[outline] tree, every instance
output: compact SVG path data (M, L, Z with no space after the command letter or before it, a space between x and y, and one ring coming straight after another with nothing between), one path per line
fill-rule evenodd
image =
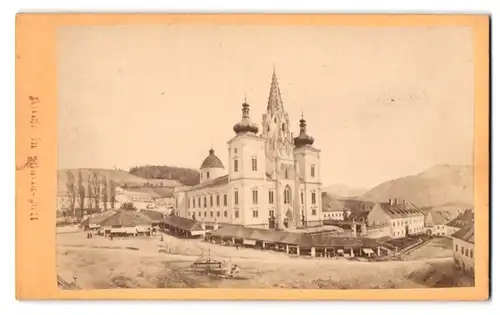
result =
M92 175L92 181L91 183L93 196L94 200L94 204L96 211L99 211L100 207L101 193L101 181L97 172L93 172Z
M68 170L66 173L66 185L69 201L69 213L73 216L75 216L75 207L77 196L77 191L75 183L75 179L72 171Z
M87 192L88 208L89 210L93 209L94 194L93 190L92 181L92 173L89 173L88 179L87 182Z
M103 182L103 195L104 211L107 211L107 209L109 197L108 191L109 187L108 180L107 176L106 176Z
M111 208L114 209L115 207L116 188L116 185L114 181L112 179L110 182L109 192L109 196L111 204Z
M79 198L80 214L80 218L83 218L84 212L84 206L86 194L85 188L83 182L82 174L81 170L79 170L78 177L78 190Z

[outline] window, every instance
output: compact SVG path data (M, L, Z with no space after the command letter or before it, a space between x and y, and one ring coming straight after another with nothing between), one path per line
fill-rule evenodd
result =
M455 248L456 252L458 252L458 245L456 245Z
M204 208L207 208L207 198L205 195L204 200Z
M465 247L461 246L461 250L462 256L464 253L464 248Z
M470 252L470 258L474 258L473 255L473 249L471 249Z
M301 192L301 204L304 204L304 194L305 193Z
M228 205L228 201L227 194L224 194L223 200L224 206L227 206Z
M238 161L236 158L234 161L234 172L238 172Z
M312 165L311 168L311 177L315 177L315 165Z
M257 190L253 190L252 193L253 204L258 204L258 192Z
M210 217L213 217L213 211L210 211Z
M252 212L253 218L258 218L258 210L253 210Z
M217 211L217 217L220 217L220 211Z
M201 212L198 212L198 216L201 217Z
M393 227L395 227L395 222L393 222Z
M216 198L216 204L218 208L220 205L220 195L217 195Z
M290 204L291 196L291 191L289 187L287 186L284 191L284 203L286 204Z
M316 215L316 210L314 207L312 210L312 215Z
M237 205L239 204L238 192L236 189L234 192L234 204Z
M274 191L270 190L269 193L269 204L274 204Z
M227 211L225 209L224 213L224 217L227 218Z
M285 124L283 122L282 126L282 130L285 131Z
M238 152L237 148L234 148L234 153L236 154Z
M252 158L252 171L257 171L257 158Z
M273 210L269 210L269 217L274 217L274 211Z
M468 249L465 249L465 256L469 257L468 256L469 252Z
M192 202L192 207L195 208L196 208L196 199L197 198L193 197Z
M208 171L206 174L206 178L209 179L210 178L210 174Z
M204 215L204 217L207 217L207 212L205 210Z
M201 208L201 197L198 197L198 208Z
M210 207L213 207L213 195L210 195Z
M237 210L235 210L235 218L239 218L239 211Z
M188 208L189 210L190 206L190 199L188 199L187 209ZM189 214L188 215L189 217Z
M316 193L314 190L311 195L311 202L314 206L316 203Z
M288 170L288 168L285 168L285 179L289 179Z

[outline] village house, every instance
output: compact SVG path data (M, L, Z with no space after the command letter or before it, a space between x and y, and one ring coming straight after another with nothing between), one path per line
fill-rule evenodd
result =
M410 235L424 233L424 215L419 209L412 204L404 200L400 203L397 199L391 199L386 203L376 203L371 210L366 215L366 232L368 235L377 233L377 237L388 236L392 238L401 238Z
M331 220L338 221L342 221L346 220L349 215L352 214L350 210L345 208L343 203L335 198L332 197L325 192L322 192L322 203L323 207L322 211L323 215L323 221Z
M474 218L474 214L473 209L468 209L458 215L457 217L446 224L446 233L447 235L451 235L472 222L473 222Z
M449 230L445 224L449 222L446 217L442 212L433 210L429 210L425 215L425 223L424 225L425 229L425 233L429 235L442 236L448 236L451 234L448 234Z
M454 264L455 268L459 269L468 274L474 275L474 221L470 222L467 222L467 224L451 235L453 242L453 252Z

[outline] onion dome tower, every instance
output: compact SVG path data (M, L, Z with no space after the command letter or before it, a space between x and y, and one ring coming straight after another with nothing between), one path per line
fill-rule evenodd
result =
M299 136L295 137L294 140L294 144L296 148L298 148L306 146L311 146L314 142L314 138L308 135L307 136L306 127L306 122L303 117L303 113L300 120L300 131Z
M225 175L225 169L223 164L219 158L215 155L215 151L213 149L209 149L209 154L204 160L201 165L200 170L200 183L204 182L208 180L214 179L219 177Z
M238 123L234 125L233 129L236 134L249 133L257 134L258 132L258 126L250 120L249 111L249 105L246 101L246 97L245 100L243 104L242 105L242 120Z

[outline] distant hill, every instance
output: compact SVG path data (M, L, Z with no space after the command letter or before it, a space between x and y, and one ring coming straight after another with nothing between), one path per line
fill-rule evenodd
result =
M167 179L174 180L178 181L184 185L188 185L190 186L194 185L199 184L200 180L200 176L198 171L194 169L161 165L146 165L142 166L132 167L129 173L137 176L148 179Z
M323 192L327 192L328 195L340 198L349 198L356 197L361 195L367 191L366 189L358 188L353 188L343 184L335 184L337 185L333 185L323 188L322 189Z
M153 185L157 187L173 187L181 185L181 183L177 181L169 179L161 180L163 179L151 179L143 178L122 170L87 168L85 169L81 169L82 177L85 186L86 185L90 174L94 172L97 172L101 178L106 178L111 181L115 182L117 186L140 187L147 185ZM62 169L58 171L58 191L66 191L66 183L68 176L68 172L72 173L77 184L80 169Z
M362 195L360 199L364 200L381 201L386 201L390 198L404 199L418 206L423 207L441 206L447 204L453 207L453 203L464 205L473 205L473 166L438 165L418 174L404 177L385 182L371 189Z

